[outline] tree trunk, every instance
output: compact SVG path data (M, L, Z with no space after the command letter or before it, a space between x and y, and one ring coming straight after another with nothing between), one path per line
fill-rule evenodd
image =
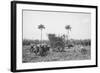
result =
M65 46L69 45L68 44L69 34L69 29L66 36L66 41Z
M68 43L69 38L69 31L68 29L67 41L67 45L69 42Z
M41 46L42 44L42 28L41 30Z

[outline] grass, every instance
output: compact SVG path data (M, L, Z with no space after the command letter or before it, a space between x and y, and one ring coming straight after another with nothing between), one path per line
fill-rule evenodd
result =
M81 49L80 46L76 46L78 45L74 46L73 48L67 49L65 47L65 52L56 52L52 51L52 48L48 53L48 55L43 57L39 56L37 56L33 53L30 53L29 48L30 50L30 46L23 46L23 48L22 51L23 49L22 56L23 56L22 59L23 57L22 61L23 63L36 62L41 62L54 61L62 61L75 60L87 60L91 59L91 47L89 46L81 46L85 49Z

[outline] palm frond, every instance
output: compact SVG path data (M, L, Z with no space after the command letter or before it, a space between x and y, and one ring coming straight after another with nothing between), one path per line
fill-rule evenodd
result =
M70 32L72 27L70 25L66 25L65 28L66 30L70 30Z
M39 26L38 24L38 29L45 29L44 25L40 24Z

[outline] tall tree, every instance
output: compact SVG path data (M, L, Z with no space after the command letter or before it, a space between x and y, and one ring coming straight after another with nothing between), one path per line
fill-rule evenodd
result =
M65 28L67 31L67 37L66 35L67 39L67 43L68 43L69 35L70 30L71 32L72 27L70 25L66 25Z
M46 28L45 27L45 26L41 24L39 26L38 24L38 29L40 29L41 31L41 44L42 42L42 30Z

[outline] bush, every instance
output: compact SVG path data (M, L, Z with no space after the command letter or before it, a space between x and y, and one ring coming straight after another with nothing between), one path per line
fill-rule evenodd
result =
M31 44L30 41L24 39L23 41L23 45L30 45Z
M87 50L84 48L81 49L81 54L86 55L87 54Z
M87 39L83 40L69 40L68 42L75 45L79 45L86 46L90 46L91 44L91 40L90 39Z
M28 45L26 46L33 44L39 44L40 43L39 40L35 40L23 39L23 46Z

